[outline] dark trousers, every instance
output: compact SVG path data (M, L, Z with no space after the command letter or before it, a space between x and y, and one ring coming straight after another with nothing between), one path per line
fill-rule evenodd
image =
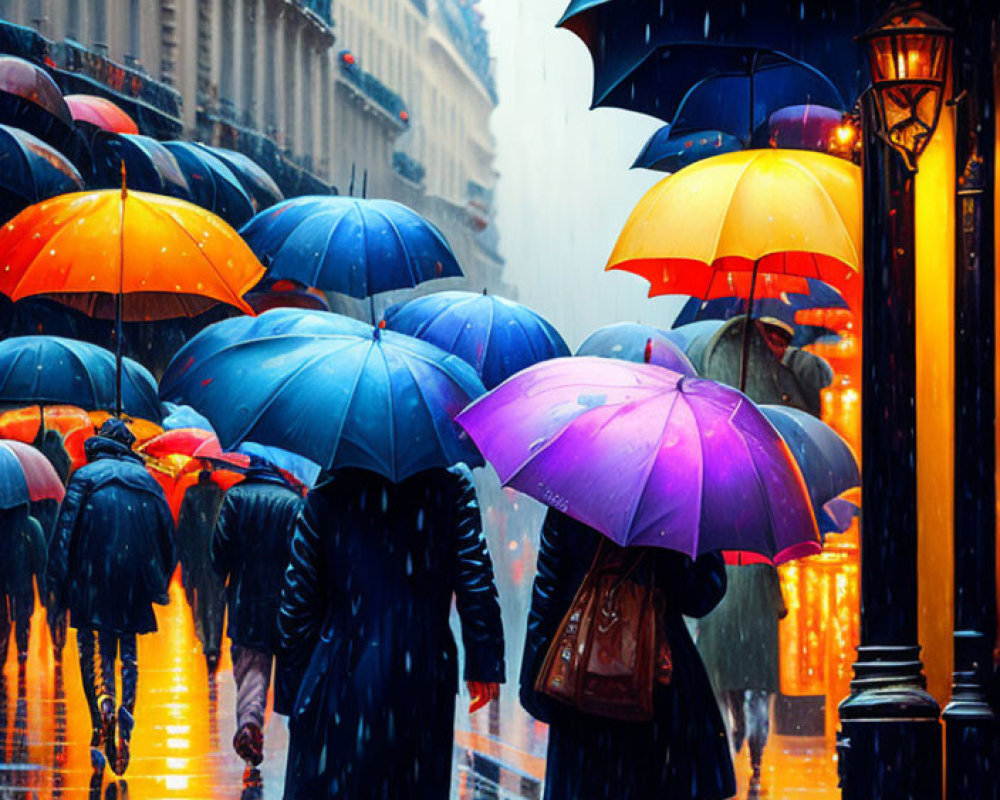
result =
M115 671L116 659L120 660L122 692L120 706L133 715L135 707L138 675L136 634L119 634L101 630L77 629L77 638L83 687L91 716L92 724L95 729L100 726L100 702L108 696L114 705L116 694L116 680Z
M739 750L745 737L749 748L752 766L756 767L760 766L769 734L770 723L769 716L770 694L762 690L730 691L725 692L726 703L733 719L733 739L734 749Z
M30 635L31 618L33 611L33 596L31 605L25 602L19 602L14 595L0 595L0 665L6 662L9 649L9 639L13 628L17 651L19 655L26 655L28 650Z

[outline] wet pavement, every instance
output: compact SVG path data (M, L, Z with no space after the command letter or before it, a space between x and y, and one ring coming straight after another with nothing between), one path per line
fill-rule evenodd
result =
M0 718L5 721L0 739L0 800L79 798L91 800L206 800L213 798L276 800L281 797L287 736L283 718L269 717L265 730L265 761L261 769L262 791L243 787L243 767L229 746L235 729L233 684L228 656L221 664L215 693L211 690L187 607L177 586L173 586L170 606L158 609L159 633L139 638L140 675L132 760L124 780L117 780L110 770L95 773L90 764L90 723L80 683L74 636L69 636L63 671L54 664L41 615L36 613L27 667L21 680L13 652L4 669L4 691L0 696ZM456 732L454 797L460 800L509 800L541 797L546 734L545 726L527 719L517 706L513 689L507 686L500 707L470 719L460 712ZM824 740L773 736L765 767L766 797L832 800L836 795L836 769L831 749ZM746 797L746 768L740 760L741 796Z

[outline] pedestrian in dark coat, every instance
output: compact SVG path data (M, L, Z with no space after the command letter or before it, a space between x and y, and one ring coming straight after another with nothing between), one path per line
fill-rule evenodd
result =
M45 542L41 526L29 513L29 506L23 505L15 508L0 510L0 617L0 665L5 663L8 651L10 634L13 627L17 651L19 669L23 670L27 660L31 621L35 606L35 585L37 581L40 597L44 594L43 590L45 570Z
M213 534L225 493L212 479L211 473L206 470L199 474L197 483L186 490L179 510L176 543L185 594L193 616L196 636L201 644L210 678L215 676L219 661L226 609L225 581L215 571L211 562L211 550Z
M464 646L464 677L479 700L495 697L504 678L504 644L499 604L471 474L464 468L426 470L395 485L373 472L342 469L310 493L293 538L292 557L285 579L279 624L286 663L302 675L291 712L285 800L324 798L406 798L410 800L445 800L450 790L454 716L459 671L456 645L449 624L452 596L456 599Z
M258 461L248 472L244 480L230 489L223 500L212 542L211 559L216 573L227 586L229 622L228 631L232 644L232 660L237 689L237 731L233 741L234 750L253 768L263 760L263 729L267 696L277 644L277 617L285 568L288 563L291 538L296 518L301 508L302 498L275 469Z
M753 791L759 791L763 756L769 734L771 697L779 691L779 620L787 614L776 569L768 563L726 566L729 590L720 605L700 623L698 646L720 701L731 716L733 750L738 753L746 739L751 761L750 785Z
M75 472L68 486L49 549L47 584L51 609L70 609L70 626L76 629L83 685L90 707L93 726L92 748L98 749L102 742L111 767L120 774L127 767L134 720L137 678L136 635L156 631L156 622L152 604L167 604L169 580L176 564L173 540L173 519L162 489L146 471L141 458L131 450L134 437L122 421L112 418L103 424L99 434L84 444L88 463ZM122 701L115 715L115 658L121 661ZM99 655L100 673L95 672L95 658Z
M665 635L671 650L673 672L670 685L654 687L654 720L650 722L624 722L584 713L534 691L536 678L554 637L596 555L602 534L555 510L549 510L543 527L520 679L521 703L532 716L550 725L544 797L549 800L716 800L732 796L737 789L723 722L707 675L681 615L700 618L714 608L727 590L722 556L706 554L695 561L681 554L653 548L654 580L665 599Z

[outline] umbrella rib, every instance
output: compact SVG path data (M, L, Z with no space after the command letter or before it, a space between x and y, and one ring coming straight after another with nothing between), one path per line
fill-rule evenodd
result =
M739 189L740 184L748 171L756 162L762 156L758 153L745 161L733 183L724 211L720 216L720 223L713 241L711 253L712 260L709 265L714 274L718 272L718 268L716 264L721 258L718 254L719 243L728 218L729 210L736 195Z
M816 185L835 211L837 219L847 239L856 263L846 265L853 268L857 273L858 269L857 264L859 260L853 237L851 235L837 205L821 180L803 165L796 160L790 159L786 163L790 164L807 176L810 181ZM817 264L817 276L822 279L819 273L818 261Z
M481 368L479 371L481 377L485 371L487 363L487 357L492 338L493 328L495 320L495 301L486 297L489 309L489 318L486 330L486 334L483 345L483 349L481 359Z
M671 422L673 413L681 396L681 392L674 392L670 405L665 416L664 422L659 435L656 440L658 444L653 448L647 464L643 468L643 478L639 495L629 515L626 527L626 532L631 530L648 488L650 478L661 451L659 451Z
M337 431L332 444L332 450L329 459L328 469L332 470L350 411L356 397L358 387L372 349L374 346L374 341L368 341L368 347L369 349L361 365L356 371L353 380L346 407L337 427Z
M331 226L324 246L317 261L316 266L313 271L312 281L311 286L319 286L319 283L326 259L330 251L330 246L334 236L347 216L346 210L336 218ZM311 218L307 216L293 227L293 228L286 237L279 252L298 228L305 222Z
M386 221L393 232L399 244L404 257L405 263L410 274L414 287L420 283L420 277L416 270L407 247L406 243L394 221L382 210L372 206L372 210Z

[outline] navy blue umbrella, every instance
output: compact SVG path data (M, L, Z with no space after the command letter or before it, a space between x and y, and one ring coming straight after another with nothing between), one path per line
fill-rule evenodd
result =
M427 341L461 358L474 367L488 390L492 389L514 374L531 365L544 360L570 355L570 350L561 336L549 322L527 307L498 296L461 291L447 291L424 296L392 307L386 313L385 320L387 328Z
M676 137L715 129L738 138L746 144L766 145L768 119L775 111L791 105L808 103L839 107L844 105L834 86L815 68L777 52L756 48L701 44L697 45L673 45L657 48L599 99L597 105L627 109L650 115L670 123L672 136Z
M371 335L372 327L366 323L336 313L287 308L277 308L255 317L244 316L229 318L206 327L179 349L167 367L161 379L161 392L169 395L173 393L175 385L183 379L187 372L210 356L230 345L255 339L288 334L307 335L324 335L353 334L366 337Z
M843 99L851 104L869 82L863 49L853 39L874 22L882 6L875 0L812 0L803 3L784 0L689 0L683 3L648 0L572 0L558 24L576 34L589 49L594 65L594 105L654 49L666 45L731 45L776 50L815 67L829 77Z
M672 136L670 124L656 131L648 141L633 164L632 168L643 168L671 173L679 170L702 159L743 149L743 145L737 137L715 130L701 131L684 135Z
M5 125L0 125L0 220L8 220L28 206L57 195L82 190L84 186L83 179L68 158L54 148L26 131Z
M754 300L754 314L760 316L770 316L781 320L789 325L795 325L795 315L797 311L815 308L836 308L845 309L849 307L842 295L826 283L815 279L807 279L809 294L789 293L783 298L763 298ZM673 327L677 327L701 320L726 320L747 313L747 299L738 297L722 297L706 301L696 298L689 299L674 320Z
M241 234L267 269L267 279L292 279L308 286L362 298L397 289L410 288L431 279L463 276L456 258L442 233L430 222L406 206L392 201L316 195L287 200L257 215L241 230Z
M26 480L24 468L12 449L8 447L0 447L0 508L5 510L28 505L31 501L30 491Z
M194 202L218 215L234 227L238 228L247 222L255 213L253 201L231 169L222 161L206 149L189 142L171 141L162 144L175 158L188 184Z
M860 472L855 454L845 440L821 420L801 410L778 405L765 405L758 406L787 444L803 475L821 534L842 533L850 525L850 516L842 514L839 506L832 514L829 504L850 489L860 486Z
M214 156L227 165L240 182L244 189L252 199L255 212L259 212L283 200L284 196L274 179L257 163L242 153L225 148L215 147L197 143L196 147Z
M190 368L181 379L160 389L163 400L188 404L208 418L226 450L248 441L292 451L330 470L353 467L374 471L397 483L421 471L463 462L474 468L484 463L474 445L452 419L485 390L472 366L430 344L402 334L374 329L372 336L341 335L325 336L286 335L247 341L226 347Z
M0 341L0 405L15 407L34 405L67 404L90 410L115 411L116 361L112 352L92 344L53 336L22 336ZM126 357L123 361L122 386L123 409L128 415L156 422L162 418L155 380L149 371Z
M174 155L160 142L150 137L141 135L112 133L98 129L91 138L91 154L93 162L93 173L89 181L93 188L120 188L122 183L122 163L126 166L128 188L165 195L189 201L193 199L189 185Z
M594 356L624 360L639 363L649 363L664 367L687 376L695 377L697 372L681 346L665 331L650 325L626 322L609 325L592 332L583 342L576 352L576 356Z

